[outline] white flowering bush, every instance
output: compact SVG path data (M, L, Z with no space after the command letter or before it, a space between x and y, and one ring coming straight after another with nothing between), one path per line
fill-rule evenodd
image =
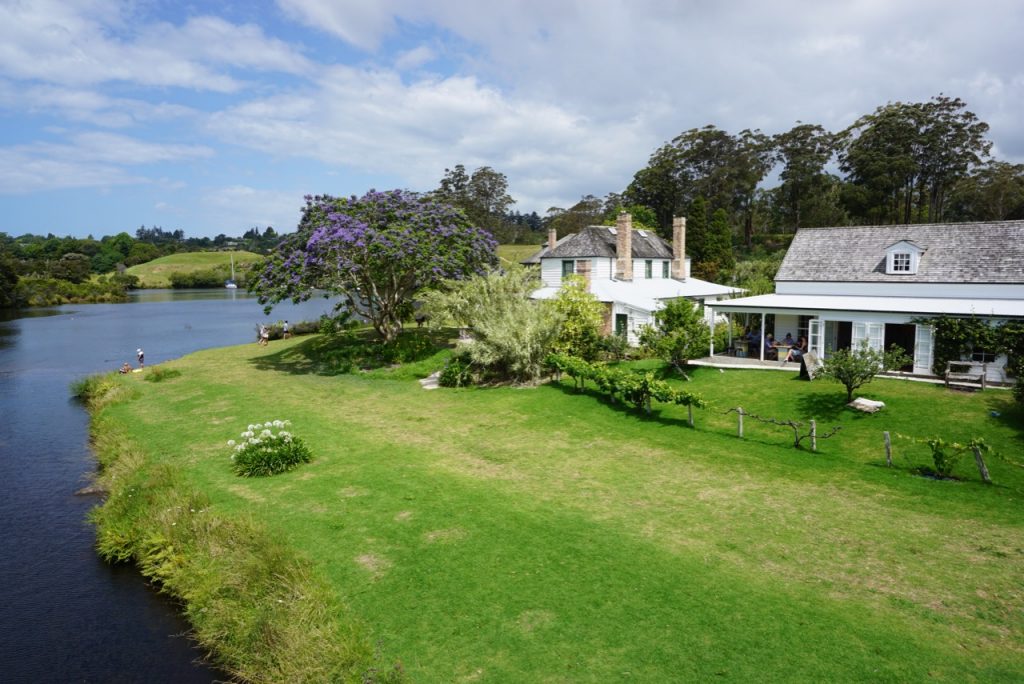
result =
M275 420L262 423L251 424L241 433L239 441L230 440L226 443L233 449L231 459L233 468L236 474L247 477L272 475L290 470L302 463L312 460L312 454L304 443L285 428L291 425L289 421Z

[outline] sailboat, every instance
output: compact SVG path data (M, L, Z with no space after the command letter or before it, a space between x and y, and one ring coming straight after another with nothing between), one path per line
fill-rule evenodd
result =
M225 286L228 289L237 289L237 285L235 282L235 273L233 256L233 252L230 253L231 263L231 275L230 279L226 281Z

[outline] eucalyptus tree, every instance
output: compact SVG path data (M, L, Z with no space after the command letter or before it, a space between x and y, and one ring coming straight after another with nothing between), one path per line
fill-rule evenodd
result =
M968 176L960 180L954 188L948 201L947 214L954 220L964 221L975 220L995 220L1024 219L1024 164L1013 164L1003 161L991 160L987 163L978 167Z
M803 226L820 224L809 216L811 208L822 204L835 180L826 170L836 151L835 136L820 125L799 123L787 132L773 136L772 145L775 160L783 166L779 176L781 181L776 194L782 223L795 230Z
M859 119L839 135L839 162L849 181L860 191L860 206L855 207L863 219L880 223L939 221L943 220L946 195L953 186L988 155L992 144L984 138L989 126L968 110L962 100L939 95L924 103L890 103Z

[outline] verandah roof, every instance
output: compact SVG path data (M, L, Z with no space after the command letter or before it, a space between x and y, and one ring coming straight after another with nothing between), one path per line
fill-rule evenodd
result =
M718 312L779 313L806 311L866 312L933 315L980 316L1002 318L1024 318L1024 299L940 298L814 295L768 294L709 303L708 305Z

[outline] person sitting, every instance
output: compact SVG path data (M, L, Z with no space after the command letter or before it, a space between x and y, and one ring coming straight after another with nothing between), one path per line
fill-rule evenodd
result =
M807 337L801 336L797 345L791 348L784 360L786 362L799 362L804 353L807 351Z
M775 348L775 341L772 334L769 333L764 339L764 359L777 360L777 351Z
M126 374L132 372L132 368L128 362L125 362L120 368L118 372L121 374Z
M783 345L793 347L795 342L791 334L792 333L787 332L782 342Z

